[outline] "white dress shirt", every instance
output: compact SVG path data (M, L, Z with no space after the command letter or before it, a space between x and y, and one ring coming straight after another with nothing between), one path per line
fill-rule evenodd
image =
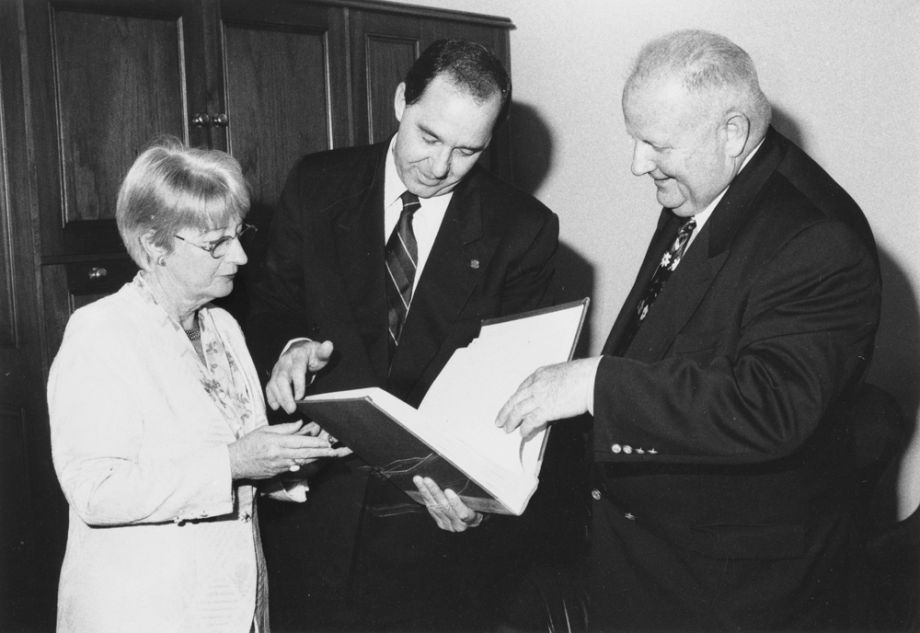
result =
M420 208L414 212L412 226L416 239L418 256L416 273L413 282L413 294L417 286L452 197L453 191L431 198L419 198ZM397 172L393 151L396 139L396 134L391 141L386 155L385 166L384 199L384 244L388 240L395 228L402 210L402 203L400 196L407 190ZM288 341L281 353L286 352L294 343L313 340L306 337L299 337Z
M430 198L419 198L420 207L413 215L412 227L417 241L418 257L416 273L413 283L413 293L417 286L452 197L453 191L442 195ZM396 139L395 134L386 155L384 193L384 242L386 242L395 228L402 210L402 203L400 196L407 190L397 172L393 152Z

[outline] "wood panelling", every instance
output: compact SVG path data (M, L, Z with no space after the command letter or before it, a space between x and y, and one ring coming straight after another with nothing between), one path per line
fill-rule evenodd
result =
M49 197L48 204L55 206L42 212L44 255L70 255L86 252L118 252L123 249L113 223L116 192L126 169L141 148L157 135L170 134L183 138L187 137L182 22L180 13L161 9L156 13L126 14L124 3L111 6L81 5L51 5L47 22L48 36L35 39L37 59L50 59L50 68L41 77L51 80L51 90L42 92L35 109L50 120L55 120L56 147L60 200Z
M38 168L34 152L35 140L28 127L30 96L25 75L23 31L25 20L21 2L0 2L0 271L0 446L0 627L2 631L52 631L54 626L54 598L66 530L66 507L53 475L44 392L42 318L37 272L39 268L38 216L37 193L54 176Z
M57 113L64 187L64 223L114 218L114 195L124 175L124 164L130 164L140 147L158 134L170 133L183 138L185 114L181 50L181 25L178 20L53 10L55 85L59 105Z
M310 151L317 151L331 146L331 128L329 117L324 33L273 31L227 25L224 29L226 64L228 70L226 79L227 111L232 127L230 131L231 152L240 156L255 199L274 202L280 192L284 173L298 156ZM278 141L270 145L263 144L266 137ZM291 78L295 78L297 89L293 89Z
M402 80L407 70L419 54L419 41L414 38L405 39L397 37L366 33L364 41L364 45L367 67L367 72L364 76L364 87L367 97L368 134L370 143L384 140L396 131L397 125L393 109L395 88Z
M355 129L358 143L378 142L390 136L397 128L393 105L395 90L414 60L427 43L422 40L422 19L410 14L395 14L372 11L356 11L351 15L350 28L351 53L356 67L363 69L363 73L355 73L350 77L355 98L353 102Z
M7 179L7 142L2 109L0 109L0 347L9 347L15 345L15 299L12 275L13 265L12 259L13 251L10 222L11 218L11 204ZM0 105L4 102L4 90L2 58L0 61Z
M17 451L0 459L0 506L3 510L3 519L0 523L0 627L7 626L2 630L13 630L13 626L26 620L29 606L27 594L23 593L18 571L28 568L32 545L26 537L31 527L28 512L28 488L23 485L23 474L28 472L28 465L21 452ZM0 402L0 447L21 447L25 445L27 420L24 409Z
M316 23L275 22L271 23L237 22L225 16L222 23L223 78L229 152L240 160L251 186L254 202L271 205L277 202L287 172L300 155L329 148L348 137L341 119L334 118L334 112L345 106L345 94L333 92L331 76L333 66L343 63L329 54L344 46L344 30L341 25L318 19Z

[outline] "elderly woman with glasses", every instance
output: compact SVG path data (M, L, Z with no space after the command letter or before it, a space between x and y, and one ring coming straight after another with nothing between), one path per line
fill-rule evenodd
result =
M68 323L61 347L51 369L48 390L54 466L70 508L67 548L61 572L58 601L58 631L241 632L268 631L265 570L255 513L256 482L264 482L263 493L303 501L306 483L277 478L319 458L340 456L347 451L331 448L329 436L298 422L267 426L261 388L240 329L229 314L209 302L231 292L237 269L248 261L238 238L249 228L242 221L250 203L239 163L224 152L190 149L170 138L145 150L129 170L118 195L115 219L125 246L141 271L116 293L76 311Z

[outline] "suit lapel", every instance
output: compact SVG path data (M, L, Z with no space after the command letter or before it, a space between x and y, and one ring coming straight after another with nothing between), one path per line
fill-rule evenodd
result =
M650 280L659 264L662 254L677 234L680 220L667 209L662 209L656 229L633 286L625 301L603 348L603 354L611 354L619 345L622 337L627 336L636 311L636 306L643 295Z
M368 159L372 177L367 185L334 202L325 212L329 220L318 225L316 230L329 230L328 235L315 235L311 242L316 250L316 262L333 262L331 268L307 272L315 289L310 295L317 302L322 314L321 320L337 335L336 346L349 355L347 372L338 372L352 384L382 384L386 376L388 363L385 287L382 269L384 258L383 180L387 142L370 148Z
M727 258L728 251L724 250L713 257L709 257L709 225L707 222L666 284L635 336L626 355L637 360L650 362L660 359L666 354L677 335L692 316Z

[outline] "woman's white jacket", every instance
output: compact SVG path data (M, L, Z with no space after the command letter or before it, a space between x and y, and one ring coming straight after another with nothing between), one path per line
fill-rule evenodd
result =
M76 311L69 320L62 344L51 369L48 390L54 466L70 508L67 548L61 573L58 600L58 632L249 632L254 619L262 632L268 631L264 565L255 514L253 487L232 483L227 447L236 437L202 386L194 347L166 320L164 311L144 297L135 284L127 284L118 292ZM264 404L257 376L237 322L220 308L206 307L249 384L253 409L246 432L265 423Z

